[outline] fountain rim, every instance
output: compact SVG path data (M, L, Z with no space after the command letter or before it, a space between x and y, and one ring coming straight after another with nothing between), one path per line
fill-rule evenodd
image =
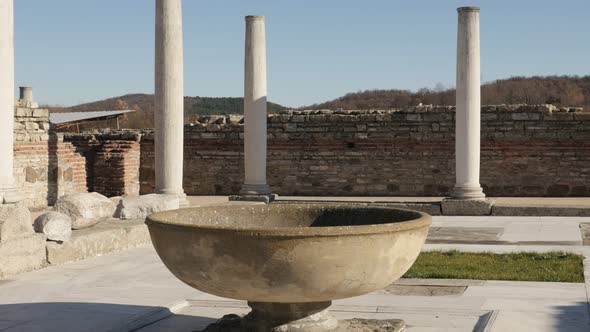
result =
M248 236L267 237L278 237L291 238L310 237L353 236L362 235L381 234L411 230L430 226L432 222L432 217L424 212L394 207L380 206L356 206L359 207L380 210L406 211L415 213L418 217L413 219L388 223L350 226L301 227L268 227L264 228L258 227L239 228L226 226L219 226L203 225L172 222L166 218L170 214L188 210L205 209L233 208L244 207L239 205L219 205L217 206L208 206L192 207L155 213L147 217L145 223L150 227L155 227L168 229L187 230L187 229L210 232L215 232ZM314 206L321 205L322 207L339 208L349 208L355 204L303 204L287 204L290 206ZM269 205L252 205L252 207L266 207Z

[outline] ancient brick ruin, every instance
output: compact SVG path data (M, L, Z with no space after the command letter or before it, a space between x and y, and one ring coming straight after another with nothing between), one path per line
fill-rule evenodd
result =
M382 111L290 111L268 116L268 179L273 192L282 195L330 195L447 196L454 185L454 107L420 106L411 109ZM482 114L481 182L488 196L589 196L590 171L590 114L578 108L558 108L548 105L516 105L512 106L483 106ZM18 109L17 113L15 163L20 192L36 206L52 201L57 194L88 189L112 196L154 192L154 136L152 130L78 134L48 135L46 112ZM197 122L185 127L184 189L188 195L220 195L237 194L243 183L243 123L241 116L202 116ZM48 161L55 155L58 163Z
M86 160L83 156L76 152L76 148L70 143L63 141L63 135L50 132L49 113L47 109L39 109L36 105L20 101L20 105L16 108L14 134L15 141L14 148L14 174L19 193L29 208L43 208L54 203L58 197L70 193L86 191L87 174L85 170Z

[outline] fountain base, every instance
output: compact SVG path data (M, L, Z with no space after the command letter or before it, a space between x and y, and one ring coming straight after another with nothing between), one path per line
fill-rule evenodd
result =
M227 315L218 321L199 332L400 332L405 330L405 324L403 320L389 320L355 319L339 321L328 310L332 301L327 302L307 303L296 303L292 304L282 303L269 303L251 302L247 303L253 310L247 315L242 317L237 315Z

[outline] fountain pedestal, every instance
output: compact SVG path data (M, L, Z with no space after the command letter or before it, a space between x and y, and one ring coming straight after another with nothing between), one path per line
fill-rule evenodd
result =
M337 320L330 312L331 301L323 302L297 303L279 303L247 302L252 309L250 313L243 317L235 315L228 315L200 332L402 332L405 328L404 320L371 320L367 319Z
M331 301L324 302L302 303L274 303L248 302L248 304L253 310L242 319L242 327L247 331L257 332L278 331L284 332L307 331L312 332L319 331L337 331L339 326L337 319L331 315L328 309L331 305Z

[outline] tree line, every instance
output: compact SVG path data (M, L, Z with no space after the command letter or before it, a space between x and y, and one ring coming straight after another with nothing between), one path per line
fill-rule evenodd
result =
M499 80L482 85L482 105L505 104L553 104L557 106L569 106L584 107L590 111L590 76L536 76L532 77L514 77L507 79ZM444 105L455 105L455 88L445 89L440 83L434 89L424 88L417 91L401 90L368 90L349 94L331 101L303 107L305 109L388 109L409 107L421 104Z

